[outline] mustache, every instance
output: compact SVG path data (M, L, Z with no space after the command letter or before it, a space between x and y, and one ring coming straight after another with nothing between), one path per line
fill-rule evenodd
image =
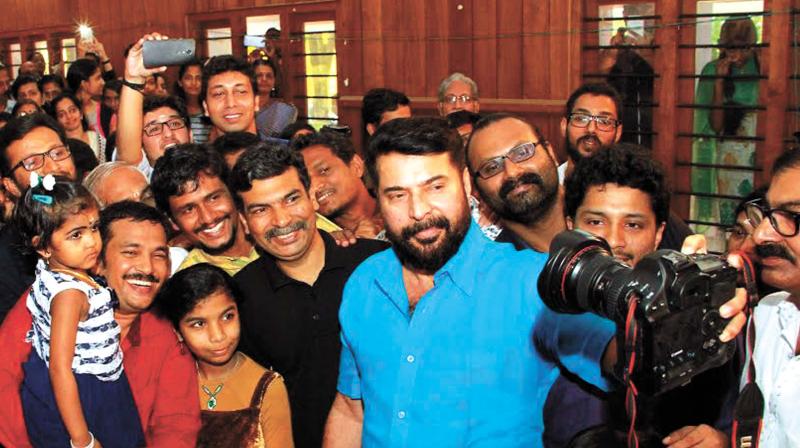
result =
M133 273L135 274L130 274L123 276L123 280L130 280L145 281L155 283L159 283L160 279L156 276L152 274Z
M307 228L307 223L304 221L298 221L284 227L276 227L269 229L265 235L266 239L271 239L275 237L286 235L295 231Z
M576 143L579 145L584 142L587 141L592 141L598 145L602 145L598 137L594 134L587 134L577 139Z
M435 216L426 220L417 222L409 226L402 229L401 234L403 239L408 240L418 233L431 228L440 228L444 230L450 230L450 223L444 216Z
M536 185L543 187L544 185L544 181L542 177L536 173L531 172L527 172L515 178L505 180L501 186L499 193L499 197L505 199L509 193L519 186L527 184Z
M196 234L207 229L209 229L216 226L217 225L221 222L229 218L230 216L231 215L227 215L209 224L202 224L193 230Z
M790 254L786 248L777 244L763 244L755 246L755 250L756 254L761 258L775 257L784 259L793 263L795 262L795 257Z

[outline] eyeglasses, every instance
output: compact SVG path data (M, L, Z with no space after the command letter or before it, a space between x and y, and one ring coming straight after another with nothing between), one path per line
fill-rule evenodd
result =
M448 94L450 95L445 95L443 99L443 103L454 104L460 102L463 104L471 102L478 99L466 94L458 95Z
M769 219L770 223L777 233L784 237L793 237L797 235L800 227L800 213L793 212L781 209L767 209L765 204L760 200L755 200L745 204L745 213L755 228L762 222L765 217Z
M595 121L597 129L604 131L609 131L614 130L619 123L619 121L613 118L604 116L599 116L580 113L573 113L568 115L569 124L579 128L586 128L591 121Z
M45 156L49 157L54 161L59 161L64 160L70 157L71 153L68 147L63 145L52 148L46 152L42 153L34 154L24 158L10 169L9 173L13 172L21 167L30 172L38 170L44 166Z
M146 135L150 137L157 136L161 134L165 125L172 131L182 129L186 127L186 125L182 118L174 118L168 120L164 122L157 122L151 123L145 126L143 130Z
M491 178L504 170L505 164L505 158L516 164L527 160L533 157L535 153L535 148L542 142L526 142L512 148L506 154L489 159L480 166L477 171L477 175L484 179Z

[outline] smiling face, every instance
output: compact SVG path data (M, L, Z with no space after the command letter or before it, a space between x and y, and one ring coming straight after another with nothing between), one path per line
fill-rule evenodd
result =
M200 66L188 66L186 70L181 78L180 77L179 84L184 91L187 97L199 97L202 85L202 71Z
M259 96L268 98L275 85L275 74L270 66L265 64L262 64L255 67L254 69L257 81Z
M363 163L358 155L355 155L349 164L337 157L329 147L324 145L313 145L302 150L302 155L309 172L311 183L311 193L315 198L319 206L319 213L333 220L347 210L357 199L360 188L364 188L361 178L363 174Z
M179 322L178 330L187 346L199 362L216 366L224 365L230 360L236 352L240 337L240 323L237 305L228 292L224 290L218 290L211 293L196 304Z
M223 254L235 245L238 228L238 217L233 200L224 182L219 177L200 172L196 182L191 184L187 183L184 187L184 194L169 197L170 212L174 222L193 244L201 246L208 254Z
M83 210L68 215L60 227L54 231L44 249L37 251L46 260L52 269L69 269L81 271L87 271L95 267L102 247L102 243L99 231L99 211L95 204Z
M31 131L21 139L13 142L6 149L5 155L11 167L17 166L22 160L34 155L44 153L54 148L65 146L58 134L50 128L44 127L38 127ZM71 156L59 161L55 161L50 157L44 155L44 165L35 171L40 177L49 174L65 177L72 180L76 179L76 170ZM19 165L12 173L13 177L3 176L2 180L7 191L16 198L20 197L21 193L30 186L30 172Z
M160 134L153 136L148 136L143 130L142 135L142 142L145 153L152 166L164 153L169 148L177 145L191 142L191 136L190 129L186 126L180 129L172 130L166 125L162 124ZM167 107L162 107L148 112L143 116L143 129L158 123L165 123L171 120L182 119L176 110Z
M619 260L633 267L646 255L655 251L662 238L665 223L657 223L655 213L652 208L649 194L641 190L610 183L602 185L593 185L587 190L583 201L578 208L574 219L567 218L568 227L586 231L603 238L608 242L615 257Z
M223 133L243 131L255 133L255 113L258 103L258 99L252 88L250 78L241 72L228 71L210 77L206 97L203 102L206 115L210 117L213 124Z
M17 100L30 100L34 101L37 105L41 106L43 104L43 100L41 92L36 82L32 82L21 85L19 89L17 95Z
M314 240L320 236L316 228L315 209L308 192L301 181L297 169L291 167L281 174L270 178L252 181L252 188L248 191L239 192L243 206L243 216L250 234L256 244L278 260L287 261L299 260L308 254Z
M124 166L116 169L111 173L102 179L95 187L93 192L100 202L105 205L108 205L126 200L131 200L137 202L152 202L152 197L147 180L140 170L132 166Z
M82 128L82 124L83 114L79 107L70 98L65 98L57 102L54 108L56 113L56 117L58 121L67 133L81 132Z
M561 131L566 140L566 150L571 159L576 162L582 158L589 156L601 148L619 141L622 135L622 125L618 125L610 130L600 130L595 121L590 121L587 126L583 128L576 126L565 117L561 122ZM620 119L614 100L610 97L603 95L598 95L587 93L577 98L570 113L605 117L617 120Z
M170 274L171 267L166 232L161 224L148 221L135 221L131 219L120 219L110 224L109 229L110 236L107 241L103 254L102 273L120 300L120 310L126 312L142 312L148 309L152 303L156 294Z

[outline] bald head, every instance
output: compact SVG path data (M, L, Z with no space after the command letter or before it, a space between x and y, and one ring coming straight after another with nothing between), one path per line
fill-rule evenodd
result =
M149 190L149 185L144 175L135 167L124 162L115 161L101 164L89 173L84 181L84 186L94 195L101 207L126 200L132 200L138 202L147 202L148 198L152 199Z

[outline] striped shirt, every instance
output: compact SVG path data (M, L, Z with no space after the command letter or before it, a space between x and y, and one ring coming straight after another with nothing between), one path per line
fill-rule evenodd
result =
M72 370L79 374L91 374L103 381L114 381L120 378L123 370L122 363L122 353L120 347L120 328L114 319L112 299L110 289L103 287L96 288L66 273L51 271L46 263L40 259L36 267L36 278L27 297L26 305L32 316L33 324L27 337L40 357L49 367L51 324L50 306L53 298L61 292L72 289L79 290L86 295L89 305L88 318L78 323Z
M190 122L190 126L192 137L194 143L202 144L208 142L212 126L204 114L200 113L200 114L189 116Z

